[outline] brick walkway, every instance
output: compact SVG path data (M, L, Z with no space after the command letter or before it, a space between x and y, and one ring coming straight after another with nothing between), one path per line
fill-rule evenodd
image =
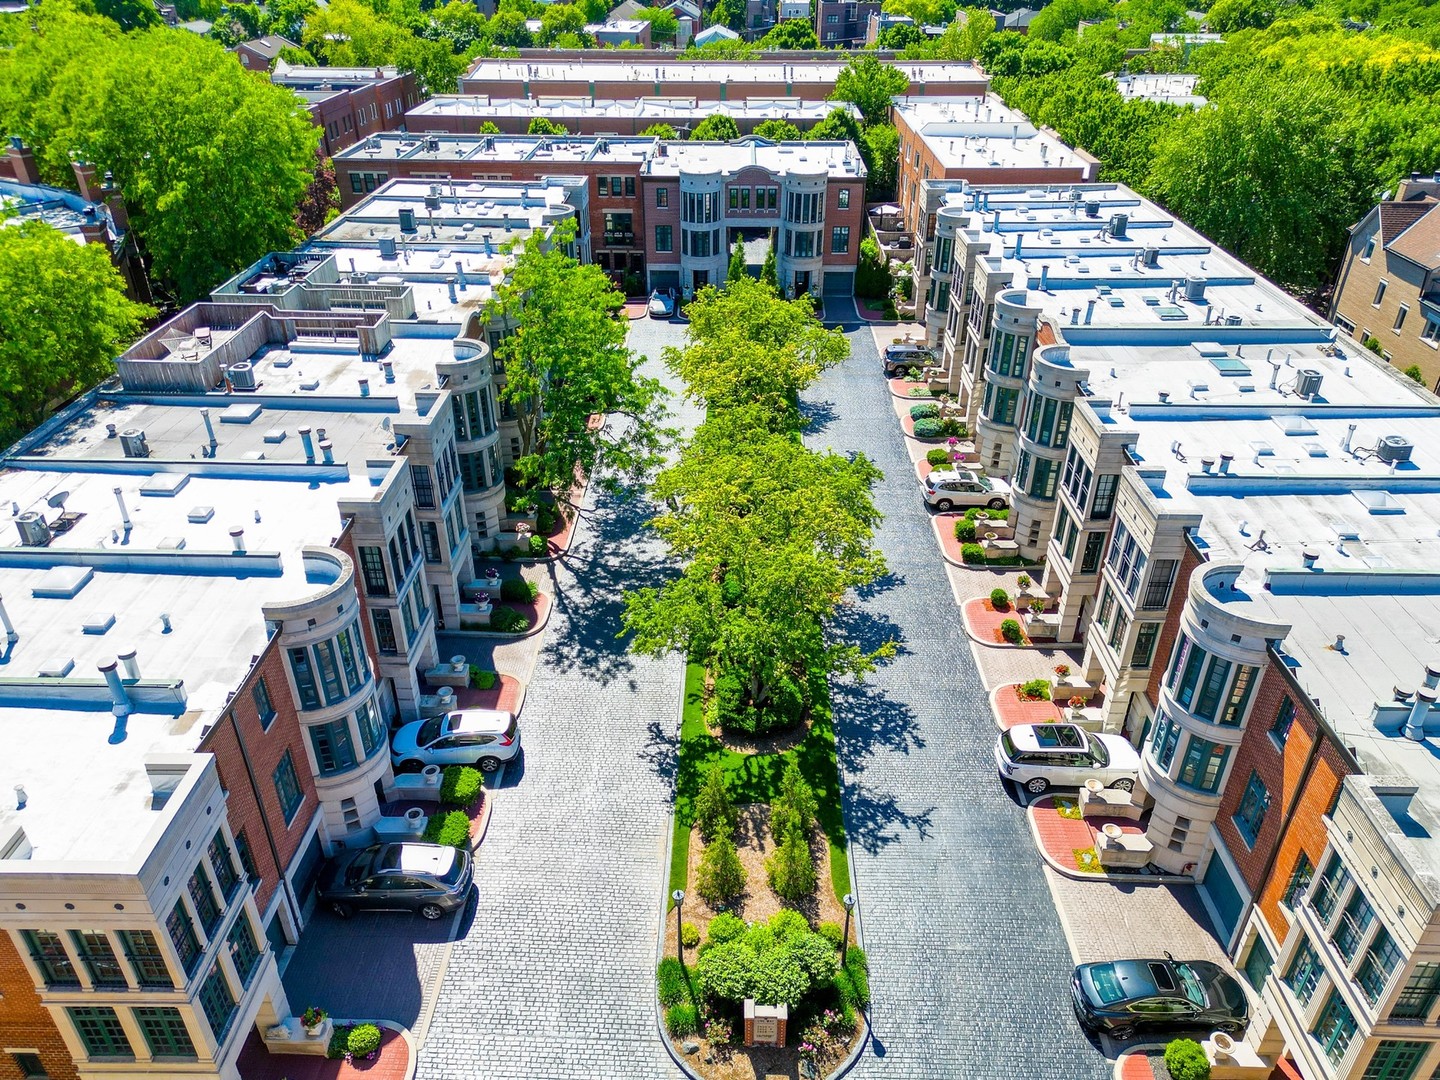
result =
M259 1033L252 1032L241 1051L235 1066L243 1080L405 1080L409 1064L409 1048L403 1037L394 1030L382 1028L381 1046L376 1059L372 1061L361 1059L348 1063L341 1059L333 1060L317 1056L293 1054L272 1054L267 1050Z
M1118 1063L1116 1071L1117 1080L1155 1080L1155 1072L1150 1062L1150 1053L1145 1051L1126 1052Z
M1047 795L1033 803L1027 810L1036 837L1045 853L1058 864L1068 869L1079 869L1077 852L1093 851L1099 831L1107 824L1116 824L1125 834L1142 835L1144 831L1136 822L1120 818L1100 817L1083 818L1062 816L1059 811L1060 806L1079 807L1076 797ZM1105 876L1102 872L1094 875L1101 878ZM1126 875L1128 881L1133 875Z
M1029 639L1025 636L1023 621L1013 605L1005 610L996 610L988 597L969 600L962 606L962 614L968 632L977 643L1003 647L1007 646L1001 632L1002 623L1010 619L1021 624L1022 643L1029 644Z
M1021 699L1016 692L1017 684L1003 684L992 694L991 703L998 727L1005 729L1024 724L1054 723L1063 719L1062 711L1053 700L1035 700Z

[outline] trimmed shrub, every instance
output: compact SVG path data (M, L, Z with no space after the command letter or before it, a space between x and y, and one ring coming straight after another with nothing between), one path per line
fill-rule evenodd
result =
M712 906L729 901L744 890L747 878L746 872L738 857L733 841L727 835L721 834L706 846L697 871L696 886L698 893Z
M933 403L924 403L910 406L910 415L912 419L918 421L924 419L938 419L940 416L940 405Z
M506 633L523 633L529 630L530 622L528 618L511 608L496 608L491 617L490 629L495 632Z
M818 807L813 791L804 779L797 762L792 757L787 762L782 774L779 794L772 804L771 831L778 845L783 839L784 833L792 823L797 824L801 831L808 834L813 825Z
M842 1006L854 1008L859 1004L853 981L847 969L840 967L834 976L833 983L837 998Z
M1165 1065L1173 1080L1209 1080L1211 1073L1210 1065L1200 1044L1192 1039L1183 1038L1173 1040L1166 1046L1164 1057Z
M1417 365L1412 364L1404 370L1404 374L1409 378L1415 382L1423 385L1425 381L1422 369Z
M942 437L942 422L937 419L922 419L914 421L913 430L914 436L919 439L936 439Z
M690 1036L696 1033L699 1025L698 1010L693 1004L678 1004L667 1009L665 1013L665 1019L667 1030L672 1037L680 1038Z
M798 911L790 909L781 909L771 917L766 926L774 942L789 942L798 940L812 934L809 923L805 916Z
M1022 699L1031 700L1051 700L1050 684L1044 679L1033 679L1025 682L1018 689L1018 694Z
M806 836L798 821L792 818L789 822L783 840L778 849L766 862L767 872L770 884L775 893L784 899L797 902L813 894L816 886L816 871L814 859Z
M717 835L732 836L736 820L736 813L730 797L721 763L717 760L711 763L705 773L694 803L694 815L701 837L709 844Z
M495 671L483 669L475 665L470 665L470 687L481 690L488 690L494 688L499 678Z
M776 948L759 954L752 970L750 994L758 1004L771 1005L784 1004L793 1008L799 1003L810 988L810 980L791 950Z
M955 538L964 544L974 544L977 537L977 530L973 521L962 518L956 521L954 531ZM982 562L983 560L983 547L982 549Z
M657 992L661 1005L668 1009L675 1005L688 1002L690 998L689 978L681 962L675 957L667 957L660 962L657 972Z
M692 923L687 922L682 924L680 932L680 940L683 947L688 948L693 948L699 944L701 935L699 929Z
M1023 638L1022 630L1019 623L1013 619L1007 619L1002 622L1000 629L1002 637L1005 642L1012 644L1020 644Z
M817 932L823 937L830 942L832 946L838 950L842 942L844 932L840 924L826 921L820 924Z
M547 535L555 530L559 520L557 513L550 505L542 503L537 506L537 517L536 528L538 532Z
M858 946L851 946L847 949L844 966L854 988L857 1007L868 1007L870 1000L870 993L868 979L868 960L862 948Z
M1009 508L992 509L984 508L971 508L964 513L967 521L975 522L979 514L983 513L987 515L988 520L995 521L1004 521L1008 519L1009 513Z
M743 920L730 912L722 912L714 917L710 922L707 928L707 941L717 945L740 939L746 932L747 928Z
M534 602L539 593L539 586L522 578L504 578L501 583L500 595L502 600L513 602L528 603Z
M963 543L961 553L962 561L967 564L984 564L986 560L986 552L984 547L977 543Z
M1007 592L1002 588L995 588L990 594L990 600L993 607L998 611L1008 610L1010 606L1010 599Z
M966 438L968 433L964 423L954 418L948 418L942 421L941 420L940 431L941 436L948 438L952 437L957 438Z
M549 551L547 539L542 535L537 534L533 534L529 537L528 544L528 553L531 558L542 558L548 555Z
M428 842L451 846L461 850L469 850L470 843L469 832L470 822L467 814L460 810L451 810L432 815L428 820L423 838Z
M350 1029L347 1039L347 1048L350 1054L357 1057L362 1057L378 1050L382 1036L379 1027L372 1023L361 1023Z
M735 1001L743 1000L750 992L752 972L757 959L756 951L743 941L736 940L713 946L697 961L697 970L702 988L706 994L726 1000Z
M1378 338L1371 336L1365 339L1363 343L1364 347L1378 355L1382 354L1383 347Z
M949 466L951 463L950 451L940 448L933 448L927 452L926 459L930 465L937 468Z
M470 766L446 766L443 771L440 792L441 806L465 808L470 807L480 795L483 779L478 769Z

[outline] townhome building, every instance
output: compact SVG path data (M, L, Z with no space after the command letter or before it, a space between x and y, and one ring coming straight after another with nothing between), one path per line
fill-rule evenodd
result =
M296 65L277 58L269 75L273 84L291 89L304 103L315 125L322 130L320 153L327 157L377 131L401 129L404 125L406 111L418 105L425 98L413 72L403 72L393 67L335 67Z

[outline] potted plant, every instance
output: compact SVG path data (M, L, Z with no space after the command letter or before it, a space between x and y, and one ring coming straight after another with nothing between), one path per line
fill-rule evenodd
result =
M988 521L990 516L988 511L983 510L975 511L974 520L979 523Z
M1028 574L1022 573L1017 577L1017 585L1020 590L1025 590L1029 589L1032 583L1032 580Z
M1030 612L1032 618L1040 616L1044 613L1046 604L1043 599L1036 598L1031 600L1028 605Z
M1072 719L1079 720L1083 718L1083 709L1086 704L1086 698L1079 695L1075 695L1069 698L1068 702L1071 712Z
M306 1034L313 1037L319 1034L327 1018L327 1014L323 1008L312 1005L306 1009L302 1015L301 1022Z
M1068 679L1072 669L1068 664L1062 663L1054 666L1054 671L1057 677L1061 680Z

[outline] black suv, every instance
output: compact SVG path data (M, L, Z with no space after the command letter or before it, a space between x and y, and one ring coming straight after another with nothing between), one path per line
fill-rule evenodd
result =
M357 908L416 910L427 920L435 920L467 903L472 877L471 853L445 845L417 842L379 844L341 855L327 862L320 875L319 898L336 916L349 917Z
M923 368L937 365L937 359L933 351L927 347L910 344L894 344L884 348L883 356L884 372L887 377L896 377L910 371L918 373Z

